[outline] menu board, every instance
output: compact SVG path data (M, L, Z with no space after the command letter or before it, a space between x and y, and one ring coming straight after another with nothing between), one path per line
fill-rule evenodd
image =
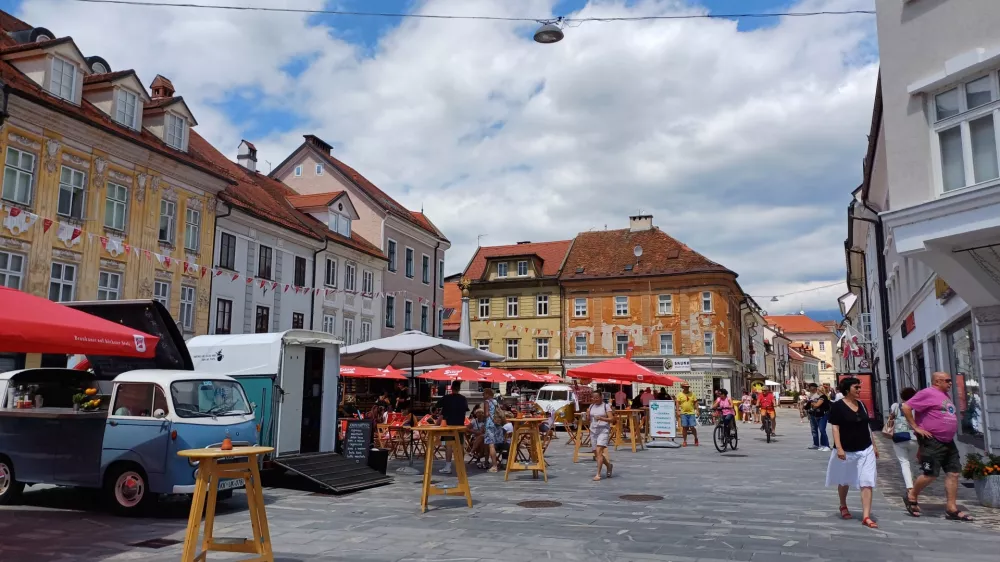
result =
M343 443L343 457L354 460L359 464L363 462L367 464L372 441L372 423L368 420L361 420L354 419L348 420Z
M676 426L675 403L669 400L664 401L658 400L652 400L649 407L651 436L654 438L673 438L676 434Z

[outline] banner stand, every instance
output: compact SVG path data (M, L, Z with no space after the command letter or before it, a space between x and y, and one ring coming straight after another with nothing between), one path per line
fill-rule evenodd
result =
M649 404L650 430L650 436L654 439L645 446L651 448L678 448L682 446L675 442L677 422L675 403L670 400L651 400Z

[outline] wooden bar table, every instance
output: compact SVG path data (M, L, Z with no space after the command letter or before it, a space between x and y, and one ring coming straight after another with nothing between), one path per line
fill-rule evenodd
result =
M534 418L513 418L509 420L513 427L512 437L505 475L505 482L512 472L531 470L534 479L538 477L538 472L541 471L545 482L547 482L547 473L540 433L540 425L548 420L543 417ZM517 453L520 443L524 439L528 439L529 461L521 462L517 460Z
M427 512L428 498L432 495L464 495L467 501L467 505L470 509L473 504L464 461L465 455L462 438L466 430L465 426L443 426L428 425L419 427L419 431L423 433L427 439L421 499L421 513ZM434 452L441 443L452 447L455 471L459 484L454 488L440 488L430 483L433 473ZM443 438L452 438L444 441Z
M582 446L591 446L589 423L589 418L586 412L580 412L575 414L577 428L574 440L574 448L573 463L579 462L579 454Z
M274 562L258 465L258 456L273 452L273 447L252 446L248 447L234 447L230 450L215 448L193 449L178 451L177 455L199 463L182 555L181 562L200 562L206 560L209 551L231 552L257 554L254 558L245 559L246 562ZM243 478L246 484L246 494L253 539L213 537L213 532L217 495L220 479ZM196 554L203 510L205 515L204 537L201 543L201 554Z
M617 451L619 446L625 443L624 432L627 422L627 428L629 436L628 440L631 444L631 448L633 453L637 451L637 447L641 449L645 449L644 440L640 434L638 415L644 410L637 409L623 409L621 410L614 410L616 434L615 437L615 450Z

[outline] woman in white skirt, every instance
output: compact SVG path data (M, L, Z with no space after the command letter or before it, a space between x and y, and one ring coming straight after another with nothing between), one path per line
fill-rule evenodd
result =
M828 466L826 482L827 486L837 485L840 501L840 514L843 519L851 519L852 516L847 506L847 493L850 488L860 489L863 513L862 524L869 528L878 528L877 523L870 518L873 492L877 478L876 463L878 451L871 434L869 413L859 399L861 387L860 379L848 377L840 381L838 388L844 399L833 402L829 415L829 423L833 428L833 434L835 449L831 454Z

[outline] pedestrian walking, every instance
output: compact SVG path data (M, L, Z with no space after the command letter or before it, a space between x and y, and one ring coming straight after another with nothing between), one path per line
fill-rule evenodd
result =
M759 397L760 393L756 388L751 391L751 402L753 419L753 423L757 424L761 423L760 410L758 402Z
M840 514L843 519L851 519L852 516L847 506L847 495L850 488L860 489L862 504L862 524L866 527L874 529L879 527L871 517L872 497L877 478L876 462L878 457L878 451L871 434L869 413L860 399L861 381L854 377L846 377L840 383L839 388L844 397L830 406L829 422L833 427L833 434L836 451L831 454L827 471L826 486L837 485L840 502Z
M741 417L743 423L749 423L752 416L752 400L748 390L745 390L742 396L740 404Z
M830 452L829 442L827 432L828 417L832 403L829 399L829 395L820 392L817 383L809 383L807 386L808 392L806 409L809 419L813 442L810 449Z
M682 390L675 399L677 406L676 410L680 413L683 441L681 445L687 447L687 439L688 433L693 434L695 447L699 445L697 433L698 409L698 401L695 395L691 392L689 383L685 382L680 385Z
M915 389L908 387L902 390L900 394L900 402L893 403L890 407L890 415L885 432L891 436L893 443L893 449L902 473L906 490L904 497L904 501L907 505L909 512L915 517L920 516L920 510L916 502L910 502L910 495L914 486L912 473L910 465L910 459L915 458L918 448L917 442L912 435L912 430L901 410L901 404L911 399L916 393Z
M956 409L949 396L952 385L951 375L943 372L935 372L932 376L932 386L919 391L901 407L907 422L917 436L919 446L918 459L922 473L914 483L914 487L906 496L907 511L912 515L919 512L919 494L940 475L941 471L945 471L946 517L951 520L968 521L975 520L970 514L960 510L957 505L957 491L961 465L959 452L954 440L957 427Z
M593 403L588 410L588 416L590 420L591 443L595 450L595 457L597 464L597 471L593 481L600 481L602 464L606 466L606 474L608 478L612 478L613 467L608 450L610 431L610 423L614 414L611 408L603 399L601 393L593 393Z
M484 407L486 414L486 427L484 437L484 442L488 446L491 465L488 471L494 473L498 472L499 459L496 446L506 444L506 436L503 429L505 415L496 400L494 400L494 392L492 388L483 389Z

